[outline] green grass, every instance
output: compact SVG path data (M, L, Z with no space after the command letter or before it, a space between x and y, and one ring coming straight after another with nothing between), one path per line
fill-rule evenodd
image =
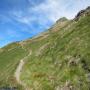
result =
M82 60L84 60L86 64L87 69L90 69L90 27L89 23L90 21L90 17L88 16L84 17L83 17L77 22L73 22L70 27L61 29L63 30L57 31L55 34L54 32L50 33L49 37L43 40L36 42L30 44L32 51L34 48L34 52L31 54L33 55L29 57L27 62L24 67L21 77L22 81L27 84L27 85L35 90L55 90L56 87L60 86L65 86L66 81L70 81L73 87L77 90L89 90L89 84L87 81L86 75L88 72L83 66ZM35 55L35 51L37 52L38 49L46 43L49 43L48 47L44 48L43 52L38 56ZM70 66L69 64L70 60L72 60L73 58L74 63L77 62L77 63L75 66L71 64Z
M28 54L27 53L27 52L21 48L21 46L16 44L12 44L12 45L10 45L4 48L3 52L0 53L0 87L18 87L18 85L14 77L14 74L18 64L19 64L20 59L21 59ZM10 49L13 47L11 46L16 46L14 47L12 48L14 49Z
M21 80L26 84L28 88L32 88L34 90L56 90L57 87L61 87L59 88L65 87L66 82L70 82L70 85L76 90L89 90L90 88L90 82L88 82L88 78L85 75L90 73L90 16L85 16L81 18L80 19L80 20L76 22L74 21L69 21L61 28L60 26L60 30L54 31L52 31L52 28L48 30L48 32L37 38L24 41L23 49L20 43L13 43L1 49L4 51L0 52L0 87L5 86L12 86L21 87L17 82L14 77L14 74L18 64L19 64L20 60L24 58L28 53L29 50L32 50L32 53L30 57L28 57L21 73ZM45 38L43 38L43 37L48 34L49 35Z

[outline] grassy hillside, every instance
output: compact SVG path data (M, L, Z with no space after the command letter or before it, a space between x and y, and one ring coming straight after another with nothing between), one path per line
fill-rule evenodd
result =
M18 86L18 85L14 77L14 73L18 64L20 60L21 59L29 53L23 49L22 48L18 43L14 43L12 44L11 44L3 48L2 49L0 53L0 87L9 87L7 86L11 87L10 86L14 87L15 85L15 87Z
M79 16L79 18L77 17L73 20L69 21L65 19L66 18L57 21L55 25L52 26L48 31L43 33L36 37L28 40L15 43L13 43L1 49L0 50L0 87L5 86L11 86L20 87L16 80L14 76L14 74L18 65L23 58L27 56L28 56L26 60L25 59L25 64L22 69L20 77L21 81L25 84L28 89L29 90L90 90L90 9L86 11L82 13L84 14L78 14L82 16ZM29 51L32 51L31 55L29 56L28 57Z
M21 76L21 80L28 85L26 86L35 90L61 90L62 87L63 89L64 90L68 90L65 88L71 89L69 88L73 88L70 90L89 90L90 88L90 83L88 81L90 78L87 78L90 76L88 76L90 72L90 16L84 16L86 17L82 17L78 22L73 22L72 20L72 24L54 33L55 32L50 32L50 34L47 38L33 42L30 45L30 46L32 50L33 51L31 56L28 59L23 69ZM61 89L58 89L59 88Z

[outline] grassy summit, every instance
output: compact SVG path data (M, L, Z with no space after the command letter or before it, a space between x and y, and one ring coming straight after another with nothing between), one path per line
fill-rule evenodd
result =
M90 8L87 8L81 15L79 11L79 13L77 17L73 20L68 21L68 20L64 18L60 20L57 21L56 24L51 27L48 31L41 34L37 37L23 41L15 43L13 43L1 49L0 50L0 87L5 86L14 86L19 88L19 86L21 90L21 86L28 89L29 90L90 90ZM18 66L20 62L24 57L25 64L23 66L22 71L21 69L20 79L23 84L18 83L15 77L14 78L14 73L15 73ZM30 51L32 53L29 55Z

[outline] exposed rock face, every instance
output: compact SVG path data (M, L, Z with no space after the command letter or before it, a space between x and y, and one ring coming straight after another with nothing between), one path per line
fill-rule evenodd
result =
M84 10L81 10L76 16L74 20L77 21L81 18L80 17L88 15L90 15L90 6Z

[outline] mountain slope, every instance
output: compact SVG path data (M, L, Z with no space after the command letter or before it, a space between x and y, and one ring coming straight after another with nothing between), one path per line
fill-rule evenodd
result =
M20 73L20 79L23 84L24 82L28 90L89 90L90 88L90 8L87 8L82 14L78 14L74 20L69 21L65 19L58 20L55 25L52 26L48 31L41 34L37 37L31 39L25 40L27 41L18 42L11 44L5 47L0 50L0 86L8 86L17 87L22 90L23 85L21 85L19 84L14 76L14 74L20 62L23 58L27 57ZM32 52L32 53L29 57L28 55L31 50ZM77 18L78 15L78 20ZM88 15L87 13L88 11Z

